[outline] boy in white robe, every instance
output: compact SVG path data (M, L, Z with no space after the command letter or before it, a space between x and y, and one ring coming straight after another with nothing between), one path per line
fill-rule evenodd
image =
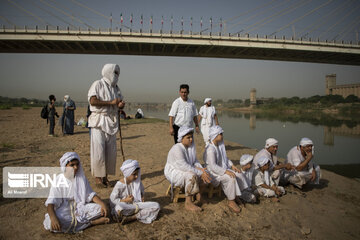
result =
M209 128L215 125L219 125L218 119L216 113L215 108L212 104L212 99L207 97L204 101L204 105L200 108L198 118L199 118L198 122L200 123L201 134L202 133L205 144L209 143Z
M312 140L308 138L302 138L299 145L292 148L288 153L286 162L294 166L295 169L292 171L286 171L284 174L284 178L285 182L289 182L297 187L301 189L306 183L311 182L314 184L319 184L320 179L321 175L320 167L312 161L314 154L314 148Z
M211 179L209 174L205 170L199 162L196 157L196 151L195 146L193 142L193 133L194 129L185 126L181 126L178 132L178 143L172 146L169 152L167 157L167 161L164 170L164 174L165 176L171 184L172 190L174 186L175 187L185 187L185 209L191 211L200 211L203 209L200 207L195 205L192 201L192 197L195 196L197 201L201 203L200 182L200 178L204 184L210 183Z
M257 164L254 171L253 177L253 181L256 187L255 194L271 198L273 198L273 202L274 201L278 202L279 201L278 197L283 195L285 194L285 190L282 186L277 186L276 184L270 176L269 174L265 174L268 170L270 166L270 160L267 156L263 156L258 159Z
M225 147L223 140L223 130L220 126L216 125L216 126L211 127L209 133L210 143L206 146L204 154L204 160L206 164L207 168L213 179L212 183L215 187L221 184L223 190L225 194L228 199L228 204L231 210L237 213L241 211L237 203L241 203L239 198L242 194L241 191L246 189L249 187L246 182L245 177L237 167L233 164L231 160L227 158Z
M110 196L110 203L112 210L112 215L117 219L123 224L127 222L137 220L145 224L149 224L155 220L160 210L160 205L156 202L144 202L144 189L143 185L141 181L141 176L140 167L138 161L134 160L128 159L122 165L120 169L123 173L124 177L117 182Z
M246 182L249 187L243 190L241 198L245 201L251 203L255 203L257 202L257 198L256 197L253 193L253 188L252 190L253 182L252 184L253 177L254 167L252 163L253 161L253 156L249 154L245 154L241 156L240 161L240 169L243 174L244 174Z
M76 233L92 225L107 223L111 220L107 216L107 208L103 201L97 196L90 186L88 181L84 174L82 166L80 162L80 158L76 152L66 152L59 161L64 175L57 178L65 176L68 187L65 186L51 187L48 199L45 203L48 212L43 223L45 229L54 232Z

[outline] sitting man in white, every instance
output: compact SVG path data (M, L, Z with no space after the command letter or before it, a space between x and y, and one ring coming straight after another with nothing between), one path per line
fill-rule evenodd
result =
M225 146L223 140L223 130L220 126L216 125L216 126L211 127L209 133L210 143L206 146L204 154L204 160L211 175L213 179L212 183L215 187L221 184L223 190L225 194L228 199L228 204L230 208L233 212L239 213L241 210L237 204L237 203L242 204L239 198L242 194L241 191L247 189L248 187L245 177L237 167L233 164L231 160L227 158Z
M55 187L51 187L48 199L45 203L48 212L43 223L45 229L53 232L76 233L92 225L108 223L110 220L107 216L107 208L103 201L93 191L84 173L78 154L74 152L67 152L60 158L60 167L64 174L57 177L65 177L67 184Z
M211 182L210 176L201 165L196 157L196 153L195 146L193 142L193 133L194 129L185 126L181 126L179 130L178 135L178 144L173 145L168 154L167 158L167 162L165 166L164 172L165 176L171 184L171 190L175 187L185 187L185 209L192 211L200 211L203 209L200 207L195 205L192 201L192 197L195 195L197 201L201 203L201 196L199 187L201 177L202 182L206 184Z
M313 142L308 138L302 138L300 142L299 146L294 146L288 153L286 162L289 163L295 167L295 170L291 171L286 171L284 174L284 180L292 184L301 189L306 183L311 182L315 184L319 184L320 179L321 175L320 167L312 161L314 154L314 149Z
M144 202L144 189L143 185L141 181L141 176L140 167L138 161L129 159L122 163L120 170L122 171L124 178L120 179L116 184L110 196L110 202L112 213L116 220L122 224L132 221L137 220L143 223L148 224L155 220L158 214L160 209L160 205L156 202Z
M278 161L276 154L277 154L278 146L278 142L276 139L272 138L268 138L265 143L265 147L256 154L254 158L254 164L256 165L260 157L265 156L269 158L270 160L269 165L269 169L267 174L270 174L271 177L274 182L278 185L279 185L280 178L281 174L281 170L284 169L291 170L292 168L291 164L283 164Z
M256 187L255 194L258 195L267 197L272 198L273 201L277 202L280 200L276 197L278 197L285 194L285 189L282 187L277 185L272 179L269 174L265 174L267 173L270 166L270 160L267 156L263 156L258 159L258 160L256 164L253 176L253 182Z

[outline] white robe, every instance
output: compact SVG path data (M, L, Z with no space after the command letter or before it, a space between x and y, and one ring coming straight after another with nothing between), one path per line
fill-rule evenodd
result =
M254 164L256 167L258 159L263 156L264 156L270 159L272 161L269 161L269 169L267 174L269 174L276 184L277 185L279 185L280 178L281 172L280 170L274 170L274 169L277 164L278 160L277 161L277 156L273 155L268 151L264 148L258 152L254 157Z
M245 176L241 173L235 172L230 168L233 164L231 160L227 158L227 166L223 166L222 156L216 146L210 143L205 149L204 155L204 159L207 168L212 177L212 184L215 186L222 185L222 189L229 200L234 200L236 196L242 196L241 191L249 187L246 182ZM236 176L236 178L231 178L229 175L225 174L226 170L234 172Z
M149 202L151 201L144 202L138 201L140 202L134 202L131 204L120 201L124 199L130 195L134 195L133 190L134 190L133 183L128 184L128 185L118 181L115 186L110 196L110 204L112 211L112 215L116 215L120 210L123 215L127 216L131 215L135 213L137 206L139 211L135 214L138 221L143 222L141 223L149 224L155 220L160 210L160 205L156 202ZM141 182L140 188L142 197L144 193L144 188Z
M279 186L276 185L276 184L273 180L269 175L270 174L264 174L268 171L265 171L264 173L259 169L255 169L253 175L253 181L256 188L255 192L258 196L259 195L267 197L273 197L277 196L274 190L265 188L260 185L265 184L271 187L274 185L280 190L281 194L281 195L285 194L285 190L283 187Z
M190 159L188 148L187 150L182 143L178 143L173 145L169 152L167 157L167 161L165 166L164 173L165 176L171 184L172 187L185 187L185 196L193 195L199 192L199 179L202 174L201 170L196 169L196 167L202 168L202 165L198 161L194 155L194 159Z
M200 125L202 134L204 139L205 144L206 143L209 142L209 128L215 125L214 116L216 114L215 107L213 106L208 107L205 105L200 108L199 113L201 116L202 117Z
M45 203L46 207L49 204L53 204L54 206L55 213L60 223L61 227L61 232L78 232L86 228L91 225L90 222L92 220L101 217L101 205L94 203L90 203L96 194L91 188L88 182L86 180L85 189L79 189L85 191L81 194L85 194L85 203L75 201L74 196L75 180L71 181L66 178L69 188L65 187L51 187L49 197ZM50 217L48 213L45 214L45 219L43 223L45 229L51 231L58 232L51 230L51 222ZM58 178L61 176L59 174Z
M116 166L116 134L118 131L118 107L113 105L105 106L93 106L90 104L90 108L91 114L88 119L88 126L92 128L91 133L90 145L91 167L92 175L96 177L105 177L107 174L114 175ZM124 99L117 85L114 87L110 85L103 79L94 82L88 92L88 101L90 102L91 97L95 96L102 101L111 101L116 98Z
M284 171L283 176L284 174L284 180L289 182L294 185L300 188L305 184L310 181L310 180L312 176L312 172L315 168L316 176L314 183L318 185L321 177L321 173L320 168L317 164L313 163L313 160L310 160L310 161L306 167L301 171L294 170L288 171ZM288 152L287 156L286 163L290 163L292 165L296 167L304 161L305 161L305 159L301 153L300 147L299 146L295 146Z

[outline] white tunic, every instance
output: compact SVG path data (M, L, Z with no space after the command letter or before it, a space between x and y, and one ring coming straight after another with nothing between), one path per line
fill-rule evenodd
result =
M279 189L281 195L285 194L285 190L283 187L279 186L276 185L276 184L270 176L269 178L269 174L264 174L268 171L265 171L264 173L259 169L255 169L254 172L253 177L253 181L256 187L255 193L266 197L277 197L277 196L274 190L266 188L264 188L260 185L264 184L268 185L270 187L274 185Z
M91 114L88 119L88 126L92 128L100 128L104 132L110 135L115 135L118 131L118 108L116 105L102 106L93 106L90 104L90 108ZM107 83L103 78L94 82L90 88L88 92L88 98L89 104L91 97L96 96L98 100L105 101L111 101L117 98L124 99L118 86L113 87Z
M101 216L101 206L95 203L90 203L96 194L91 188L87 181L87 183L85 186L84 192L86 200L85 203L77 202L74 199L74 188L75 180L73 181L66 179L69 186L69 188L65 187L51 187L49 197L45 203L46 206L53 203L54 207L55 213L60 223L61 227L61 232L77 232L82 230L90 226L90 221L97 218ZM48 213L45 214L45 219L43 223L45 230L51 230L51 222L50 217Z
M190 159L188 149L186 149L182 143L178 143L173 145L168 154L167 160L164 171L165 176L171 184L172 186L181 187L185 187L185 195L191 195L195 194L199 192L199 178L202 174L202 170L196 169L196 167L202 168L202 166L196 158L193 160ZM192 181L195 177L196 181Z
M275 181L277 185L279 184L280 176L280 171L278 170L274 170L274 169L277 164L278 160L276 155L272 155L268 150L264 148L258 152L254 157L254 164L256 167L259 158L263 156L264 156L270 159L272 161L269 161L269 168L267 173L265 174L270 174L271 178Z
M215 107L213 106L207 107L209 106L204 105L200 108L199 113L202 117L201 122L201 126L200 124L202 134L205 142L208 142L209 140L209 128L215 125L214 116L216 114Z
M304 184L310 181L312 175L312 171L315 170L316 172L316 178L314 182L315 184L319 184L319 183L321 176L320 167L316 164L314 164L312 160L310 160L306 167L302 170L301 171L295 170L289 171L285 171L284 176L285 180L287 180L291 183L301 188ZM301 153L300 147L298 146L294 146L288 153L286 162L296 167L302 163L305 159Z
M160 210L160 205L156 202L134 202L131 204L120 201L124 199L130 195L133 195L134 188L133 183L127 184L118 181L115 186L110 196L110 205L112 210L112 214L117 214L120 210L123 215L128 216L134 214L137 207L139 211L136 214L137 219L143 223L149 224L155 220ZM141 195L144 196L144 188L142 182L140 186Z
M232 160L227 159L227 166L223 166L222 157L219 150L216 145L210 144L206 147L204 154L204 160L206 164L207 168L211 175L213 179L212 183L216 186L220 183L225 194L229 200L233 200L237 196L242 196L241 192L249 187L247 184L244 174L235 172L229 168L227 168L233 166ZM226 170L234 172L237 178L231 178L229 175L225 174Z
M172 104L172 106L169 113L169 116L174 117L174 124L180 127L183 126L193 127L193 118L198 115L198 112L196 108L195 104L189 97L187 101L183 101L181 97L178 97Z

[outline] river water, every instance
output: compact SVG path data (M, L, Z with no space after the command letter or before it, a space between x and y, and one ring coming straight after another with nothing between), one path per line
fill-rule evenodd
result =
M293 146L297 145L302 137L307 137L313 140L315 150L314 161L324 168L345 176L360 178L360 157L359 153L360 147L360 125L355 121L349 121L322 119L322 121L311 119L304 119L300 116L296 118L292 116L288 119L285 115L267 117L260 114L226 112L222 111L217 113L220 124L224 130L224 139L235 142L251 148L262 149L267 138L272 137L276 138L279 142L278 157L286 158L288 152ZM144 111L145 117L153 117L168 120L168 110L159 110L149 109Z

